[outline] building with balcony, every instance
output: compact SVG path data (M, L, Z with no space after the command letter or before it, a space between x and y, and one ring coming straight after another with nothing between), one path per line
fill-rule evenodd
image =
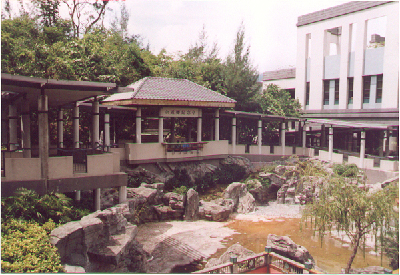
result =
M295 79L295 96L303 106L303 118L307 119L307 146L321 148L328 153L330 159L338 152L343 153L346 160L357 163L362 167L379 167L379 162L398 158L399 94L399 4L395 1L355 1L300 16L297 25L297 55ZM272 72L265 72L264 83L282 84L282 77L271 78ZM282 87L292 89L293 85L287 86L287 80ZM371 159L367 161L364 156Z

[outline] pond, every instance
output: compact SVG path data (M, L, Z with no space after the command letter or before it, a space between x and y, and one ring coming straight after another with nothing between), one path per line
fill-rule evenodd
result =
M317 266L327 273L340 273L341 269L345 267L351 254L351 250L346 243L332 237L326 237L323 241L322 246L319 238L313 234L312 230L306 229L300 230L300 219L296 218L275 218L268 221L260 221L256 222L249 220L233 220L226 226L238 232L226 238L221 242L227 247L237 243L257 253L263 252L267 241L268 234L285 235L290 237L295 243L306 247L314 259ZM365 252L365 259L363 256L363 251L359 249L351 268L360 268L370 266L381 266L389 268L389 260L383 255L381 263L381 256L374 256L369 253L372 249L367 248ZM220 257L226 250L226 248L217 250L217 252L210 257Z

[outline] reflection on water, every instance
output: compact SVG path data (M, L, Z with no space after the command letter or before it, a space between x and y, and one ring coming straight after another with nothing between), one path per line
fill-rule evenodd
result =
M265 222L257 222L236 220L231 222L227 226L239 232L224 240L225 245L228 247L238 242L243 246L257 253L263 252L266 244L268 234L285 235L290 237L294 242L307 248L310 253L313 257L318 267L329 273L341 273L341 268L345 267L351 254L350 248L339 240L325 237L322 246L319 238L313 235L312 231L308 229L304 229L300 232L299 219L287 219L281 218ZM370 266L382 266L390 269L388 259L384 256L381 264L381 256L374 256L368 253L370 250L365 250L365 260L363 257L363 252L360 248L352 265L353 268L360 268ZM220 257L226 250L226 248L217 251L212 257Z

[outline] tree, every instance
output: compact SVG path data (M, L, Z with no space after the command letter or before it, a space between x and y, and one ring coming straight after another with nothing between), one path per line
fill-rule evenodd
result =
M349 273L351 266L359 248L365 247L366 235L368 233L374 234L377 246L378 238L383 239L390 226L389 226L397 214L393 211L395 199L398 195L398 184L386 188L373 193L369 192L365 188L360 188L359 183L354 184L342 177L333 177L320 188L319 198L314 200L312 204L307 205L303 217L303 222L310 218L313 230L317 231L321 240L321 246L323 237L334 229L345 232L351 241L352 253L345 269L345 274Z
M223 80L224 78L225 94L229 97L234 99L237 101L236 108L238 110L252 110L249 107L249 103L254 96L259 91L260 87L257 83L258 73L251 63L250 58L250 46L245 46L245 29L243 23L242 23L237 31L233 53L228 56L224 64L225 66Z

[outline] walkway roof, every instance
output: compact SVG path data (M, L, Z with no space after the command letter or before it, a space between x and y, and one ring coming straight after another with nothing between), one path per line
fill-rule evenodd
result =
M372 129L385 130L389 128L399 127L399 122L388 125L388 124L366 122L342 121L344 120L323 119L307 119L307 123L322 125L322 124L326 125L330 125L338 127L353 128L368 129Z
M83 81L73 81L63 80L47 79L15 75L3 73L1 75L1 83L2 99L12 101L25 96L24 101L28 102L34 110L38 105L37 100L39 95L43 92L48 96L48 101L49 107L59 107L64 105L96 96L107 94L111 94L116 87L116 84L112 83L107 83Z
M146 77L126 87L132 89L132 91L114 94L102 101L102 104L111 105L139 106L142 105L166 105L183 106L206 107L234 107L236 102L236 101L225 96L219 93L206 88L186 79L178 79L154 77Z
M248 118L258 119L272 121L282 121L280 122L287 121L304 121L307 119L303 119L294 117L290 117L274 115L255 113L251 112L237 111L225 110L222 114L239 117Z

